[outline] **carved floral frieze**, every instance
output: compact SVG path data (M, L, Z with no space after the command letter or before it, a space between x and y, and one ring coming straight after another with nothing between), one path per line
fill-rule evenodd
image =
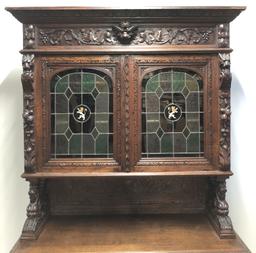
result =
M166 44L173 45L186 45L209 44L215 44L215 28L211 27L195 28L191 27L167 28L149 28L145 29L134 26L127 22L123 22L118 26L114 26L111 28L58 28L54 29L42 28L38 30L38 40L40 46L51 46L74 45L116 45L120 44L143 45L154 45L152 44L162 45Z

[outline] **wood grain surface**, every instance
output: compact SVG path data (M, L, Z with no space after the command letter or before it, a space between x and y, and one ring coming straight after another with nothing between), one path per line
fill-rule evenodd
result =
M184 216L178 215L156 216L134 216L78 217L57 217L51 218L37 241L20 241L16 244L16 248L11 253L67 253L106 252L144 252L195 253L249 253L249 251L244 245L239 238L221 240L215 233L205 217L201 215L192 215Z

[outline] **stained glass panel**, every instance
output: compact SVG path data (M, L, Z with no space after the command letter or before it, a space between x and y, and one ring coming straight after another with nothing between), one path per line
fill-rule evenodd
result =
M58 158L73 157L77 158L90 157L111 157L113 150L113 104L112 83L110 78L106 75L98 71L78 69L64 72L55 76L52 80L50 88L51 96L51 154L52 158Z
M203 85L201 77L194 72L175 69L166 69L147 74L142 81L142 157L199 157L203 156L204 148L203 105Z

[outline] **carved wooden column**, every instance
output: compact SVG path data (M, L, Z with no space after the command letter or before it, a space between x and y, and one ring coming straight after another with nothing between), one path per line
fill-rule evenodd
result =
M230 55L227 53L220 53L219 56L220 80L219 91L219 127L220 131L219 148L219 169L223 171L230 171L230 117L231 113L230 100L230 94L231 80L232 78L230 70ZM227 177L218 177L216 178L211 178L210 183L210 191L212 192L212 196L210 198L210 219L214 227L221 238L231 238L235 237L235 233L234 233L231 220L229 216L228 204L225 199L226 191L226 181ZM228 27L222 24L219 28L219 41L222 46L228 46L229 42Z
M34 77L34 64L35 55L31 53L28 53L23 55L22 61L23 71L21 78L23 88L24 106L23 119L24 117L24 145L25 167L25 173L35 173L36 171L35 137L35 127L34 122L35 118L34 111L34 92L35 88ZM41 179L42 180L37 179L33 180L29 180L30 184L29 194L30 202L27 208L27 218L24 225L21 237L21 239L36 239L40 233L46 218L46 205L45 180ZM24 25L24 49L31 49L35 47L35 30L33 25Z
M220 170L230 170L230 117L231 113L230 100L230 95L231 79L232 77L230 71L230 55L225 53L219 55L220 59L220 81L219 94L220 116L220 139L219 160L219 164Z

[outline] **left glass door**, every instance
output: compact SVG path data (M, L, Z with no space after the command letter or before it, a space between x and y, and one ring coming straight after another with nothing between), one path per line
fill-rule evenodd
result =
M97 70L87 69L74 69L56 74L52 79L50 87L51 101L51 158L86 158L103 157L107 158L113 156L113 86L111 78L106 74Z

